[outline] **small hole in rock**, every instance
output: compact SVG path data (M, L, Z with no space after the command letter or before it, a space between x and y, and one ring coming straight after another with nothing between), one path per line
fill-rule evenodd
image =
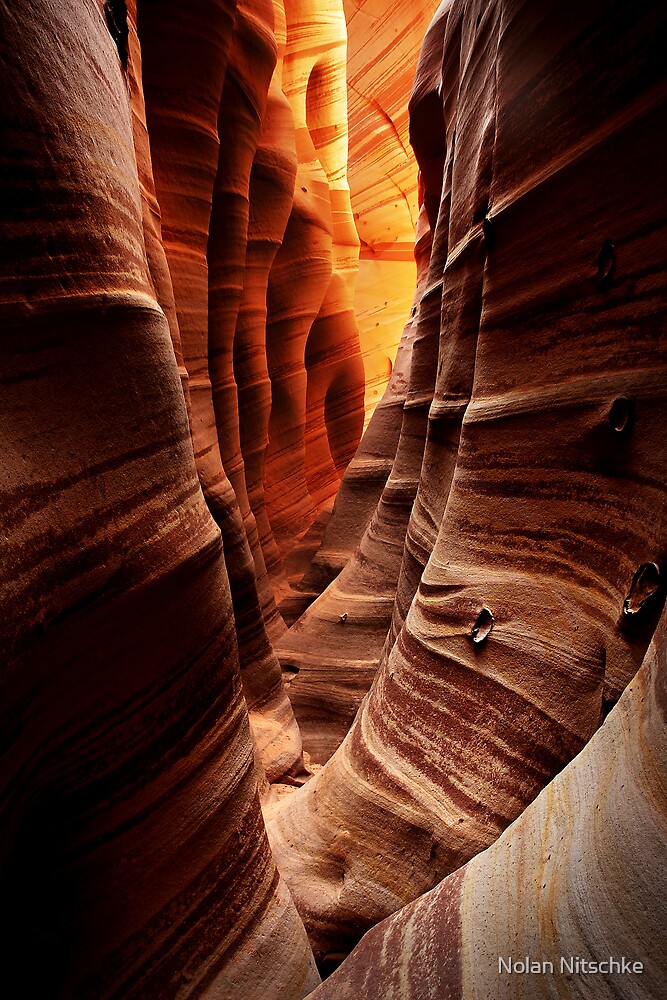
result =
M659 590L661 581L659 567L654 563L644 563L638 569L633 578L630 590L624 601L623 608L623 615L627 617L640 613L651 599Z
M616 248L612 241L605 239L602 244L597 260L598 274L601 281L606 282L610 280L614 269L616 254Z
M116 45L123 69L127 67L128 53L128 29L126 0L105 0L104 9L108 29Z
M629 429L632 423L633 411L633 405L631 401L625 397L620 397L615 400L610 409L609 414L609 423L613 430L620 433Z
M494 623L494 617L488 608L483 608L480 613L471 631L471 636L474 643L479 644L485 641L493 629Z

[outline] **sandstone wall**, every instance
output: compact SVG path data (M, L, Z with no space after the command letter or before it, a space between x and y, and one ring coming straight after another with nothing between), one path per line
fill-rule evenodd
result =
M3 446L0 672L3 751L0 791L2 806L3 991L12 996L82 997L303 997L318 981L305 932L271 857L261 814L222 539L199 486L185 398L170 333L177 339L173 292L162 252L140 90L134 11L119 4L68 2L55 6L25 1L0 5L3 159L0 382ZM195 315L199 286L175 266L178 318ZM179 277L193 297L178 307ZM221 29L230 23L226 7L217 5ZM224 30L207 33L213 44L221 46ZM201 232L192 230L193 250Z
M411 132L425 187L424 202L435 227L429 272L421 303L405 412L413 418L414 443L408 447L405 419L395 462L414 461L426 434L418 488L408 524L391 630L373 683L344 742L314 779L284 802L269 825L272 845L319 956L346 951L365 929L427 889L493 842L586 743L641 663L659 611L667 536L664 428L667 417L664 307L666 202L656 139L665 110L664 62L656 40L664 26L665 9L656 3L631 10L594 2L562 18L560 4L445 0L426 38L411 102ZM348 698L349 674L328 669L326 650L311 671L309 715ZM382 588L376 577L346 607L349 623Z
M409 514L417 488L423 438L415 440L412 415L405 405L410 390L413 350L420 335L419 305L425 286L432 235L422 206L415 250L420 272L414 303L399 346L391 378L380 404L375 409L355 457L346 470L322 543L298 588L308 603L317 598L275 646L283 669L290 678L290 698L312 761L322 763L328 759L345 736L376 672L393 609Z
M235 207L245 196L260 124L255 114L255 140L234 144L234 163L230 161L230 140L220 141L234 107L234 125L241 134L252 125L252 94L246 104L237 100L242 45L251 48L246 76L257 85L256 102L264 105L275 58L275 43L265 21L272 13L256 0L264 20L248 18L246 7L237 12L233 3L203 4L187 12L175 1L171 4L139 0L138 23L143 55L143 81L158 200L162 217L162 236L171 275L189 391L192 436L198 473L207 503L223 534L244 685L250 709L255 713L258 748L270 778L301 769L301 741L283 689L280 669L270 643L262 612L263 607L272 626L276 617L255 528L238 466L240 445L223 418L224 381L232 381L230 353L239 299L225 285L234 267L224 256L230 252L244 256L247 211L238 218ZM221 432L219 437L210 371L215 374ZM222 451L237 483L238 496L224 468ZM233 194L234 181L244 195ZM231 50L232 71L226 75ZM238 427L238 407L232 425ZM248 39L250 23L255 33ZM228 101L223 101L226 82Z
M664 857L667 846L667 801L663 795L667 776L667 650L664 617L641 668L604 724L580 755L556 778L493 845L431 891L370 931L339 970L311 995L314 1000L358 998L397 1000L427 997L506 1000L519 997L525 1000L552 995L601 1000L631 997L652 1000L663 992L667 968L664 940L667 915ZM527 974L523 968L527 956L531 967Z
M366 374L366 422L380 400L392 372L397 347L412 304L415 286L414 239L419 209L416 161L410 144L407 99L411 89L422 40L437 6L436 0L405 3L400 0L344 0L348 34L349 177L353 212L361 243L355 305Z
M318 986L313 950L325 973L374 925L410 904L375 930L317 996L438 994L483 998L496 988L483 969L492 950L643 948L647 958L664 953L663 881L649 876L665 849L662 658L667 532L664 170L659 139L665 111L664 5L592 2L567 12L552 0L447 0L409 5L362 0L66 0L61 5L0 0L1 162L0 239L0 728L4 736L0 775L3 986L44 996L298 998ZM652 960L639 995L654 995L666 970ZM387 384L360 444L362 424Z
M286 568L288 580L298 580L306 569L313 550L299 545L322 505L336 494L342 472L354 454L361 434L364 376L353 302L359 243L352 217L347 179L346 27L341 0L286 0L287 39L282 80L294 117L297 163L294 201L285 234L271 271L268 290L267 353L273 396L265 474L266 508L278 549L269 559L275 575L278 555L290 561ZM283 578L281 594L288 592Z

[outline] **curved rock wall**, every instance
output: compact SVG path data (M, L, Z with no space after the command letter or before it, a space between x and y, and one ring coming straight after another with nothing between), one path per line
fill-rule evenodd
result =
M422 41L437 6L437 0L422 0L410 3L394 0L379 4L374 0L344 0L348 32L349 177L353 212L361 243L359 269L354 300L366 375L365 409L367 422L383 394L391 374L400 337L411 308L415 288L414 237L419 210L416 160L410 144L407 98L411 88Z
M656 620L649 595L660 590L667 542L665 457L659 428L666 423L664 305L666 212L661 167L652 152L665 107L664 64L656 39L664 26L665 9L655 3L623 13L596 3L563 20L557 4L456 0L442 4L425 44L413 96L413 139L423 173L427 211L439 203L427 289L422 299L406 409L420 414L426 437L418 494L410 517L393 624L378 673L344 743L315 778L281 805L270 826L272 845L319 955L343 951L367 928L487 847L588 740L641 662ZM326 698L337 699L336 678Z
M272 567L274 579L280 568L280 553L276 546L267 514L264 482L266 452L272 403L272 388L269 376L267 352L267 293L269 277L277 252L281 245L292 208L297 166L294 122L292 110L283 90L282 74L286 35L286 19L282 0L273 0L274 30L277 46L277 61L271 80L257 148L254 155L248 187L248 226L242 298L239 307L234 337L233 366L238 395L238 423L248 501L256 521L263 558ZM279 633L272 630L272 639Z
M438 351L443 269L446 261L450 183L442 185L446 143L442 93L443 83L442 53L449 3L442 3L423 42L410 104L415 146L420 164L420 221L415 250L419 279L406 333L411 343L409 377L402 387L400 432L393 448L393 464L375 509L367 510L366 529L357 548L362 522L347 533L347 551L332 554L339 563L349 558L339 577L279 644L281 664L293 676L290 691L292 701L307 737L308 751L316 762L324 762L340 743L376 673L390 623L394 629L415 591L405 582L406 572L424 567L428 546L416 547L405 536L420 481L429 408L433 398ZM353 477L360 461L367 499L373 504L374 492L363 464L364 449L371 445L378 423L386 445L392 440L384 422L384 406L369 426L357 460L351 464L347 477ZM328 572L327 558L338 531L339 515L335 515L309 573L301 585L304 589L320 568ZM457 83L450 64L444 71L450 93ZM396 634L392 632L385 646L390 649ZM403 379L398 357L396 379ZM400 571L402 584L396 594ZM441 193L443 205L439 215Z
M3 988L10 996L91 997L303 997L318 981L304 930L272 860L261 817L248 720L240 682L232 605L219 531L207 510L197 477L186 408L167 318L172 295L162 253L139 96L134 11L118 4L64 2L56 6L22 0L0 4L0 68L3 80L2 135L0 408L3 446L0 671L3 754L0 789L2 808L1 887L3 903Z
M369 932L340 969L312 994L313 1000L381 997L393 1000L440 996L465 1000L530 1000L552 995L603 1000L632 997L650 1000L661 995L667 976L667 954L663 946L667 916L667 880L663 861L667 845L667 631L663 620L638 673L609 717L584 750L539 796L497 842L435 888Z
M266 559L275 574L279 568L277 555L289 560L286 573L291 580L302 577L313 551L298 545L312 524L319 508L336 493L341 473L354 454L361 434L364 376L353 305L358 248L347 183L347 111L345 81L346 27L341 0L286 0L287 41L283 74L284 90L294 114L297 166L294 201L284 238L271 270L268 295L267 352L273 395L266 464L265 494L268 516L278 547Z
M391 378L381 402L375 410L356 455L346 470L322 544L298 588L310 601L323 592L275 646L283 669L290 678L290 698L311 759L318 764L327 760L344 738L377 670L393 608L408 518L417 487L421 453L411 433L411 415L405 404L410 389L413 346L419 334L419 305L426 281L431 235L422 205L416 248L419 276L414 305L402 337Z
M224 136L231 113L223 103L227 63L232 51L232 70L226 88L234 113L234 126L242 131L249 118L252 132L252 93L245 104L238 100L240 66L247 59L246 77L256 85L255 102L264 106L275 56L274 42L265 22L271 15L256 0L264 22L245 5L238 14L240 41L234 42L236 7L229 2L203 2L186 12L179 4L140 0L138 11L143 53L143 81L157 193L162 215L163 240L172 278L191 405L191 427L198 472L207 503L223 534L245 692L253 719L260 756L270 780L302 769L301 740L283 688L280 669L265 629L255 567L259 564L261 582L263 566L258 546L254 560L243 516L255 542L254 525L244 492L239 488L243 511L223 466L209 367L209 330L213 331L212 363L221 397L225 376L230 382L231 344L225 354L223 341L233 339L239 297L224 284L233 267L226 256L228 244L243 257L247 219L245 210L239 219L235 207L244 197L225 190L225 183L247 188L258 127L248 149L238 141L231 161L229 137L221 148L218 127ZM237 469L239 446L223 421L222 402L219 408L225 454L240 483L243 470ZM270 616L272 603L267 595L263 603ZM209 276L209 259L213 260L213 276Z
M217 126L219 145L216 178L213 191L207 253L209 273L208 295L209 364L218 441L224 468L238 503L253 557L255 574L265 622L272 638L277 638L285 628L278 614L265 565L256 522L250 506L241 449L239 401L234 369L234 354L238 349L236 327L244 291L249 224L250 175L267 109L268 91L277 58L273 0L252 0L248 4L237 3L229 60L219 106Z
M561 5L523 0L443 0L425 29L435 4L379 4L372 0L175 0L67 0L61 5L0 1L0 71L4 85L0 267L0 427L4 457L0 491L0 727L2 731L0 886L6 914L4 987L22 996L29 963L40 996L300 998L319 982L306 932L325 971L374 924L441 882L437 889L375 931L319 995L414 995L437 974L452 996L494 996L495 983L469 957L498 950L585 947L554 918L581 900L575 868L547 847L559 837L585 859L585 881L601 863L613 873L609 895L590 896L592 955L604 938L628 950L638 939L629 924L608 922L620 892L658 954L663 888L641 865L664 852L662 675L655 669L662 631L625 698L570 769L553 778L590 740L643 660L664 601L667 538L664 170L655 149L665 111L664 5L589 3L563 18ZM390 372L390 332L415 263L408 235L416 219L417 285L404 304L402 343ZM625 880L617 859L632 815L639 827ZM361 444L365 363L368 401L389 381ZM642 982L650 993L666 970L654 962ZM309 777L296 712L318 773ZM404 100L424 30L408 111ZM390 945L402 953L396 969L385 962ZM538 871L543 890L522 892Z

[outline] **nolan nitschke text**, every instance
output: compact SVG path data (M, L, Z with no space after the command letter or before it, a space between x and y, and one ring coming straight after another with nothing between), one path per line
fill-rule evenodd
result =
M516 975L611 975L642 974L644 970L643 963L623 956L617 957L609 956L600 960L594 960L581 956L563 956L553 961L526 956L516 959L512 957L498 956L498 973Z

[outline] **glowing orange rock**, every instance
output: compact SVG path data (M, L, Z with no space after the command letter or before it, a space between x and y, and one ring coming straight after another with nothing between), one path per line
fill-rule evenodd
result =
M442 5L425 38L410 104L417 156L426 176L421 176L422 225L418 231L419 282L413 316L408 326L411 345L409 380L401 390L402 419L392 469L374 515L356 552L357 535L350 531L343 553L333 550L339 565L350 557L340 576L278 645L281 662L292 676L290 696L307 735L308 751L317 762L326 760L343 738L375 674L390 623L395 629L411 600L429 551L428 546L416 547L405 535L421 474L429 409L433 398L440 334L440 303L442 295L442 273L446 262L448 221L448 186L440 215L437 210L443 187L444 153L446 147L445 124L442 109L442 49L447 20L447 5ZM300 586L306 591L310 581L316 582L319 566L326 572L330 538L335 538L339 516L335 515L313 567ZM447 96L456 82L449 72ZM341 509L347 498L343 492L337 508ZM386 435L381 413L380 434ZM393 645L393 632L387 641L387 649ZM376 431L371 423L369 443ZM436 228L434 239L427 220Z
M297 165L293 113L282 88L282 72L286 35L285 11L281 0L274 0L274 29L277 45L277 61L269 89L265 114L250 176L248 235L242 297L237 319L234 346L234 373L238 388L238 407L240 438L248 499L256 520L262 550L272 568L274 576L279 573L280 557L266 513L264 478L272 398L267 359L267 291L270 270L283 238L292 207Z
M259 540L256 522L249 503L240 440L238 394L234 371L236 344L235 331L244 289L249 216L249 186L251 169L266 111L268 90L276 60L276 44L273 29L273 0L251 0L237 5L229 60L220 103L217 126L220 143L207 249L209 276L208 324L209 338L208 362L221 458L238 503L253 557L258 592L267 629L275 640L286 628L278 615Z
M358 243L351 212L346 175L347 146L345 72L346 29L341 0L329 0L323 5L310 0L289 0L285 5L288 29L283 79L285 92L294 113L298 167L293 208L282 245L271 270L268 301L267 352L273 399L266 464L266 498L269 520L284 559L311 525L319 506L336 492L341 472L354 454L362 428L363 369L353 311L353 292Z
M225 556L230 581L244 688L255 728L260 755L270 780L302 767L301 741L282 683L281 671L267 635L258 594L255 566L237 499L222 463L209 372L209 282L208 267L209 231L214 191L220 153L217 125L221 110L226 71L234 22L234 5L228 2L206 3L186 11L178 4L139 0L139 26L143 49L143 79L156 185L162 216L163 240L172 277L185 364L189 375L192 437L199 476L209 508L223 532ZM213 321L222 320L216 309Z
M413 345L418 329L419 301L424 291L430 247L430 231L423 212L417 243L420 277L411 318L405 328L392 376L382 401L375 410L356 455L346 470L322 544L298 590L313 598L327 588L276 646L283 667L291 677L290 696L308 752L314 762L324 762L342 741L375 674L391 619L407 524L418 481L420 450L413 437L400 437L404 423L409 428L410 414L404 407L409 388ZM410 461L395 461L398 442Z
M418 213L417 165L410 145L407 99L411 89L421 43L437 4L437 0L406 3L401 0L344 0L348 34L349 178L353 213L362 244L355 293L355 310L365 368L366 386L365 408L367 421L380 399L389 378L401 334L413 300L415 281L413 246Z
M659 328L664 316L665 200L662 171L651 151L665 110L664 59L657 38L664 27L665 7L637 8L620 23L608 7L582 7L565 20L560 5L455 0L440 7L441 29L428 37L416 83L414 137L423 172L428 152L436 165L442 136L447 140L432 263L443 253L442 292L422 297L420 327L436 310L441 334L432 352L413 347L411 388L423 376L424 394L405 403L429 401L427 439L397 598L396 641L390 636L378 673L345 741L318 774L285 802L270 824L272 847L319 954L343 951L375 922L431 887L493 842L586 743L639 665L653 630L659 603L667 485L662 427L667 419L667 360ZM641 76L634 51L625 42L628 30L641 41ZM438 188L424 175L426 190Z

